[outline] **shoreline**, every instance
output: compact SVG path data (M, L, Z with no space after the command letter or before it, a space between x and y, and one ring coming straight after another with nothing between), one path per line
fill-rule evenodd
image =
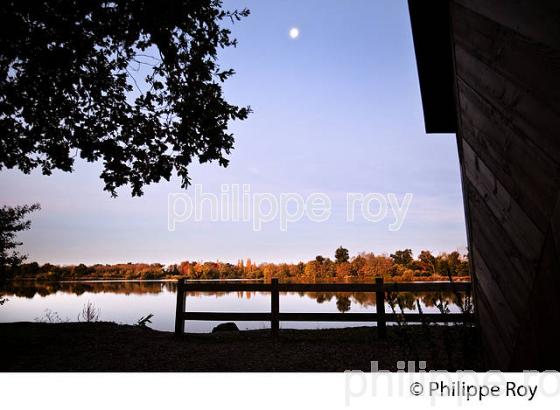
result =
M379 369L397 371L397 361L426 361L426 370L482 370L476 328L410 325L387 327L387 339L378 338L376 327L305 330L281 329L277 339L272 339L269 329L213 333L189 333L177 338L173 333L108 322L82 323L45 323L15 322L0 324L0 371L106 371L219 372L257 371L262 372L341 372L347 370L371 371L371 361L378 360Z
M175 282L180 279L184 279L194 282L262 282L269 283L263 278L258 278L254 279L250 278L211 279L193 279L182 276L170 276L156 279L126 278L119 277L74 279L66 280L26 277L11 279L6 279L4 283L30 282L43 283L72 283L121 282ZM330 283L334 282L339 283L366 283L375 281L375 277L362 278L346 277L344 278L322 278L319 280L314 280L303 278L289 278L287 282L302 283L306 282L313 283ZM449 277L439 276L437 277L415 277L414 280L395 280L395 278L390 278L386 283L396 282L401 283L428 282L449 282ZM471 281L471 276L458 276L452 278L454 282L466 282Z

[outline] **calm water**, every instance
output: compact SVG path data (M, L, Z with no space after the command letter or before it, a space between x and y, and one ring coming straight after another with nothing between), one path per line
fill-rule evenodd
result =
M100 313L100 320L128 324L135 324L139 318L148 314L153 314L151 327L158 330L170 331L174 330L174 316L176 300L176 287L173 281L86 281L80 282L41 283L27 282L11 283L0 287L0 295L9 300L0 307L0 322L33 321L48 321L47 316L75 322L85 303L92 302ZM280 293L280 312L375 312L375 293L323 293L307 292L305 293ZM270 312L270 294L257 292L204 293L188 293L186 301L186 309L191 311L238 312L244 311L257 312ZM460 311L452 294L435 292L418 294L404 293L399 295L401 304L405 312L416 312L418 302L424 313L439 313L436 304L443 302L454 313ZM367 323L325 322L280 322L281 328L304 328L311 329L371 325ZM209 332L218 322L186 321L187 332ZM269 322L237 322L240 329L263 329L269 327ZM386 303L386 312L392 312L391 306ZM400 313L401 309L396 306L396 312Z

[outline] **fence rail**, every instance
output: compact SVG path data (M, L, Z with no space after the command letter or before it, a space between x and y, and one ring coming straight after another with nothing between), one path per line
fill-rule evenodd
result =
M299 284L279 283L277 279L272 279L271 284L261 283L211 283L189 282L184 279L179 280L177 286L177 298L175 328L175 334L180 335L185 332L185 320L228 321L271 321L271 332L275 337L278 333L280 321L321 321L344 322L376 322L380 336L384 337L386 333L386 323L401 320L416 323L432 322L441 323L473 321L473 313L448 314L430 313L413 313L397 314L385 312L385 292L427 292L440 291L469 292L471 288L471 282L430 282L384 283L383 278L376 278L375 283L315 284ZM376 313L280 313L279 308L279 292L376 292ZM185 303L187 292L203 292L227 292L246 291L269 292L271 296L271 312L185 312Z

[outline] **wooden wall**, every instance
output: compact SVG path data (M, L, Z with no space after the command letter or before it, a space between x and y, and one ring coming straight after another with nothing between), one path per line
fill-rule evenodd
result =
M560 0L451 0L449 6L458 114L457 135L463 182L471 258L474 275L476 304L487 361L490 367L505 370L536 369L560 369Z

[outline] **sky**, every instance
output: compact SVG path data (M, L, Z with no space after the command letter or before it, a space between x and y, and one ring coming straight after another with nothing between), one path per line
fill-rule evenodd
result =
M202 221L191 219L176 224L174 232L168 229L169 194L194 195L194 187L182 190L178 178L147 187L144 196L131 198L130 189L120 189L118 198L111 198L99 177L102 165L78 162L73 173L54 172L52 176L9 170L0 171L0 204L12 205L39 202L43 208L31 216L32 228L19 236L29 260L61 264L137 262L174 263L185 260L217 260L231 262L248 258L256 262L307 261L318 255L333 257L335 248L342 245L354 256L359 252L390 253L397 249L411 248L416 253L425 248L437 252L467 249L456 138L453 134L425 134L419 85L406 0L225 0L225 8L249 8L252 15L231 27L239 43L237 48L221 51L219 62L223 68L233 67L237 74L223 85L227 101L241 106L250 105L253 111L248 120L230 124L236 140L227 169L214 164L194 165L191 169L192 184L199 184L201 192L220 193L223 186L249 185L251 198L263 192L277 199L283 194L294 193L306 199L315 192L331 199L330 218L320 223L305 217L281 230L278 218L263 224L261 231L255 231L253 221L211 220L210 212L202 212ZM400 204L407 193L413 196L399 231L390 230L393 211L389 210L386 218L373 222L359 214L353 221L347 221L347 193L373 194L386 199L391 192ZM292 27L300 30L297 38L290 37ZM369 212L376 213L377 202L373 201ZM286 210L294 213L294 202Z

